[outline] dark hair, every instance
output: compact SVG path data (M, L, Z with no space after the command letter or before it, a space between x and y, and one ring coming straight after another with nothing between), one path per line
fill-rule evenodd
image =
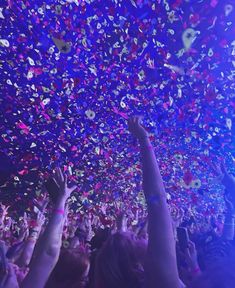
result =
M95 274L96 281L95 288L131 288L138 288L142 287L143 281L143 270L137 255L136 250L135 242L130 234L118 232L109 237L109 238L103 246L100 251L97 257L96 262L96 269Z
M99 229L91 240L90 242L91 246L91 250L98 249L100 249L105 241L107 240L111 233L111 232L110 228L107 227L103 229Z
M67 283L67 284L71 286L82 280L85 272L89 266L89 258L88 254L84 251L81 251L77 249L72 249L68 250L62 250L58 261L45 287L48 288L53 288L57 287L56 284L60 284ZM68 283L69 280L69 284Z

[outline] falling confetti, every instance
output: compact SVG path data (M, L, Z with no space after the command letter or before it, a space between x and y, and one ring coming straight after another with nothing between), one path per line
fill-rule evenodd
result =
M1 151L11 164L11 169L1 168L4 175L1 185L2 198L22 209L37 195L45 178L54 167L62 164L72 182L78 182L81 188L72 200L74 210L92 209L104 203L115 201L141 206L144 201L141 184L141 167L139 161L139 150L127 129L127 120L130 115L139 114L144 115L144 124L149 131L165 182L169 201L187 207L188 203L197 205L200 210L216 209L221 203L221 185L215 182L210 164L225 159L229 168L234 167L234 107L235 73L234 6L232 1L151 1L93 1L57 0L44 3L40 1L23 2L7 1L0 9L0 62L1 82L0 107Z

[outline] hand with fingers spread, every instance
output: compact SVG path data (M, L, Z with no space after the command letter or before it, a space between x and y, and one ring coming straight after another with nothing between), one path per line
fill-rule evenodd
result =
M37 227L41 228L45 222L45 218L46 220L44 213L42 211L38 211L36 221Z
M59 193L58 198L60 200L67 200L70 196L73 191L78 187L76 186L68 187L67 182L67 175L63 174L61 168L57 168L54 173L53 178L53 179L57 185L59 189Z
M44 195L42 199L38 200L36 199L35 198L33 202L36 207L37 207L39 211L44 212L45 212L46 209L48 205L49 201L49 198L48 200L47 195Z
M212 164L212 167L214 171L217 175L221 182L225 187L228 193L235 193L235 177L231 174L229 172L226 167L224 163L222 163L219 165Z
M149 135L145 128L141 125L141 121L142 117L140 116L135 116L128 119L128 128L129 130L133 135L134 136L140 140L144 139L149 137Z
M20 257L18 261L18 265L21 267L27 267L30 263L37 241L41 232L42 227L45 221L45 217L43 213L39 210L38 211L36 221L36 226L29 230L28 228L27 230L27 234L24 239L27 239L27 241L25 241L23 250Z
M57 168L54 173L53 178L55 182L58 187L55 186L57 195L56 195L54 204L54 208L48 222L43 235L39 238L38 249L36 252L37 257L33 258L32 264L29 273L26 277L23 282L23 288L31 288L34 282L34 288L39 288L44 287L48 278L50 274L54 268L58 260L62 243L62 237L64 225L67 218L68 210L66 204L67 199L69 198L71 194L76 188L76 186L68 187L67 182L67 176L63 174L61 169ZM39 213L38 218L39 222L43 220L43 216Z

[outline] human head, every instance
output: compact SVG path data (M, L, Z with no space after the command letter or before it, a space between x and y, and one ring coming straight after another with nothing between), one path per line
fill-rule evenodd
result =
M71 250L63 250L60 255L59 259L47 283L46 288L54 287L63 288L72 287L81 288L85 287L84 279L87 278L89 270L90 265L89 258L88 254L84 251L76 249Z
M142 286L143 274L143 269L138 256L136 247L136 242L134 238L128 233L119 232L110 236L106 242L101 249L97 257L95 274L96 280L96 288L121 288L129 288L127 287L137 288Z

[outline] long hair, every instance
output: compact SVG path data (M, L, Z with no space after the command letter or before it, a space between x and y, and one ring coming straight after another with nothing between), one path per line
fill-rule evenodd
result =
M68 287L73 287L73 286L77 284L78 285L76 287L80 286L76 283L79 283L83 281L83 278L84 274L89 267L89 257L87 253L83 251L81 251L77 249L73 249L69 250L62 250L58 261L45 287L47 288Z
M136 247L135 242L132 238L130 234L117 232L109 237L109 238L103 246L97 256L96 262L95 275L95 288L137 288L141 288L143 283L143 271L142 266L136 252Z

